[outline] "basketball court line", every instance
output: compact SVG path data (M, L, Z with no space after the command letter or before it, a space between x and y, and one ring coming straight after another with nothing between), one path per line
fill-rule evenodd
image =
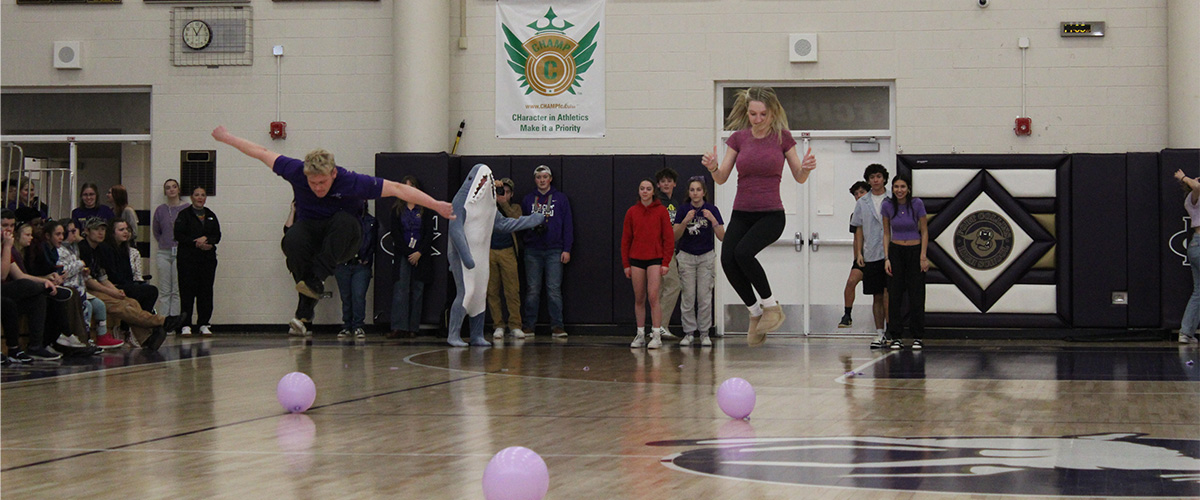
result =
M100 449L96 449L62 457L58 457L1 469L0 472L5 472L37 466L90 455L103 452L116 451L136 446L200 433L266 419L280 417L288 413L261 416L230 423L211 426L200 429L193 430ZM309 411L360 401L367 399L427 388L453 383L483 376L483 373L471 376L385 392L326 404L309 408ZM19 448L0 448L1 451Z

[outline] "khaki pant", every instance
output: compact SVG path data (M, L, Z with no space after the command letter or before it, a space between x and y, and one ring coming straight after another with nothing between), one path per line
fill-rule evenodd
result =
M521 328L520 286L517 261L514 247L490 251L490 270L488 286L487 299L494 326L498 328L505 325L502 314L501 303L502 293L507 306L508 316L507 326L510 330Z
M123 322L129 325L131 333L140 344L151 335L151 328L163 326L164 317L155 315L142 309L138 302L132 298L118 298L99 291L91 291L92 295L100 299L106 305L108 326L110 332Z
M681 322L685 333L700 333L707 334L713 323L713 297L716 254L714 250L698 256L680 251L673 262L673 266L678 268L682 283Z
M681 286L679 266L673 259L669 266L667 274L662 277L660 288L660 307L662 318L663 326L668 325L678 302L682 291Z

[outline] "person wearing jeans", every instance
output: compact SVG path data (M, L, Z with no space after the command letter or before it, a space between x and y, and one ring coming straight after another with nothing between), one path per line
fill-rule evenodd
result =
M1179 343L1193 343L1197 341L1198 337L1196 333L1197 326L1200 321L1200 181L1194 178L1188 178L1181 170L1177 170L1174 175L1180 183L1182 188L1188 193L1185 197L1184 206L1190 218L1193 233L1189 240L1187 248L1187 257L1191 270L1193 281L1193 290L1186 307L1182 321L1178 338Z
M174 224L179 213L190 205L181 200L179 183L174 179L168 179L162 187L167 201L156 208L152 217L152 234L158 245L155 255L157 285L159 290L159 299L155 309L166 316L179 316L181 312L181 300L179 286L177 264L177 243L174 238Z
M566 195L551 185L553 176L550 168L541 164L534 170L536 190L525 196L522 205L524 214L542 213L546 219L544 223L526 232L525 241L526 245L525 258L527 287L523 315L523 329L527 336L534 335L536 322L539 315L540 295L544 286L548 301L552 335L556 337L566 337L563 313L563 302L561 288L564 264L569 263L573 242L573 221L570 204Z
M432 211L410 202L397 202L392 206L390 228L393 245L393 272L394 280L390 319L391 331L387 338L415 337L419 331L423 308L423 290L433 277L433 240L437 214ZM403 177L402 183L420 190L420 183L413 175Z
M365 320L366 296L370 281L375 238L375 218L368 213L365 201L361 219L363 236L358 253L353 259L338 266L334 274L338 285L342 306L342 316L343 328L338 334L339 339L352 335L360 339L367 337L364 330Z

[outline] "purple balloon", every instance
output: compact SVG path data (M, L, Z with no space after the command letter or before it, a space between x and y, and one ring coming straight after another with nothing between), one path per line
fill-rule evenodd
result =
M756 400L756 394L750 383L743 379L735 377L722 382L717 391L717 402L722 411L732 418L743 419L749 416L754 408Z
M484 495L487 500L541 500L547 493L549 485L549 475L547 466L540 456L531 450L523 447L510 447L502 450L492 457L483 474L482 483Z
M315 400L316 394L315 384L311 378L302 372L293 372L284 376L277 385L277 399L286 411L294 413L301 413L310 408Z

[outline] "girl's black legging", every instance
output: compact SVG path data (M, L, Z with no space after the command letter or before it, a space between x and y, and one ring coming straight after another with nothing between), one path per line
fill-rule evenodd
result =
M924 332L925 289L925 273L920 270L920 245L908 246L890 244L888 248L888 259L891 263L892 273L888 280L889 306L888 338L893 340L903 338L903 312L901 308L905 294L908 298L910 329L913 338L922 339Z
M723 242L721 256L721 264L727 279L747 307L753 306L758 300L755 294L756 289L759 296L766 298L772 295L766 273L756 257L763 249L778 240L785 227L785 216L783 211L761 212L750 212L734 210L731 214Z

